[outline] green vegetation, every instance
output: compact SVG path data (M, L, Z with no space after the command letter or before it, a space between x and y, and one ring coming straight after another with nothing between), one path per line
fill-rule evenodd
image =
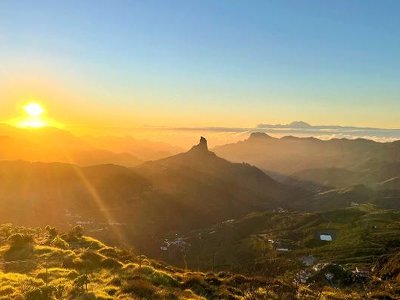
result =
M272 271L276 274L282 275L289 270L296 271L302 268L299 258L311 255L315 257L316 262L340 264L351 270L357 268L371 268L373 262L382 256L393 251L400 246L400 211L378 209L370 205L362 205L355 207L319 213L274 212L255 213L231 222L219 224L211 228L195 231L186 235L189 246L185 253L188 266L192 268L209 269L226 270L253 274L257 272L261 275L267 274ZM324 241L320 240L319 234L328 233L333 236L333 241ZM177 256L169 262L176 264L182 264L182 260ZM278 251L285 247L290 251ZM288 260L292 261L289 265Z
M265 261L255 259L253 263L253 274L260 274L256 277L242 275L228 271L217 271L217 265L214 272L205 272L184 270L120 248L110 247L92 238L83 235L83 227L75 227L67 233L62 233L51 227L33 229L6 224L0 226L0 299L41 300L66 299L125 299L277 299L364 299L366 294L370 299L395 299L400 293L399 270L399 254L384 256L375 264L373 276L361 279L350 270L336 264L325 264L310 276L305 276L307 269L300 269L300 263L294 263L292 253L302 254L302 248L283 254L276 254L274 262L267 265ZM273 248L262 248L263 243L247 234L255 228L264 228L266 219L269 225L274 224L274 229L269 232L288 240L292 237L286 231L293 214L270 214L269 219L263 214L253 214L239 221L229 223L235 230L236 237L243 236L236 249L243 254L245 250L250 257L262 249L268 253ZM374 220L383 228L384 220L380 212L366 207L341 212L330 212L317 217L330 219L331 226L344 226L349 223L360 224ZM290 226L307 233L324 223L313 215L306 214L298 218L298 222ZM347 239L339 237L330 245L312 246L323 254L322 248L339 247ZM398 215L392 211L384 215L391 221L394 235ZM354 234L360 230L355 227L354 231L345 235L357 242ZM333 274L333 279L327 279L327 273ZM219 243L220 249L225 249L223 245ZM341 241L334 247L335 241Z
M25 299L29 300L70 299L178 299L257 299L262 299L266 295L272 299L292 299L296 291L294 287L285 283L261 278L253 278L227 273L213 273L191 272L176 268L135 254L130 251L108 246L92 238L83 236L83 228L73 228L69 233L60 233L54 228L48 226L44 229L33 229L6 224L0 226L0 256L1 260L0 281L0 299Z

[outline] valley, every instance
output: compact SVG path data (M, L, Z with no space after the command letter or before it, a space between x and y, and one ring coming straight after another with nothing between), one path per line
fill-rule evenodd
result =
M218 156L208 149L207 140L202 137L199 143L186 152L158 160L144 162L135 167L110 164L89 166L61 163L10 161L0 161L0 215L3 221L20 226L55 226L63 232L80 225L90 235L114 246L123 248L173 266L182 270L195 270L199 272L227 272L251 277L256 276L280 280L282 285L299 281L303 285L340 286L341 291L348 289L363 290L358 280L372 282L373 270L382 259L400 249L400 227L399 198L394 181L384 186L374 182L396 174L395 162L392 169L375 167L374 171L365 171L369 178L379 178L375 181L359 183L364 177L356 175L355 171L344 171L337 169L330 171L303 170L289 176L261 170L247 163L233 163ZM317 276L330 268L336 269L335 285Z

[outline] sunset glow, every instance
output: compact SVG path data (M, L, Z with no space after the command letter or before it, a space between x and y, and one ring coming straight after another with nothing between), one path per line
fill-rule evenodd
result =
M34 117L38 117L44 113L44 110L40 104L36 103L28 103L24 108L25 111L29 116Z
M50 124L41 116L45 113L45 109L39 104L35 102L32 102L27 104L23 107L25 112L27 115L25 118L18 122L18 127L27 128L42 128L47 126Z

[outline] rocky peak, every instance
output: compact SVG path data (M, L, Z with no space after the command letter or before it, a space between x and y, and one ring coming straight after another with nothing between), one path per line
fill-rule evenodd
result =
M263 132L254 132L252 133L251 134L249 138L251 140L263 140L271 137L267 134Z
M192 147L191 151L208 152L208 148L207 141L204 137L201 137L200 140L199 144Z

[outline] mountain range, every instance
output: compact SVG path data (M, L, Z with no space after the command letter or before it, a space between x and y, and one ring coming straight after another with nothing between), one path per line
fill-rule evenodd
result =
M125 239L130 241L143 239L148 243L169 232L176 230L200 228L254 211L274 210L279 208L290 209L303 205L310 193L298 188L288 186L274 180L257 168L243 163L232 163L220 158L208 150L207 142L203 137L200 143L187 152L163 159L145 163L133 168L114 165L102 165L83 167L73 164L14 161L4 161L0 163L0 216L4 221L38 226L54 224L62 228L77 222L87 223L89 228L101 236L109 235L110 227L118 227Z
M340 139L320 140L316 138L302 138L290 136L286 136L281 138L275 138L261 132L251 133L248 139L234 143L216 147L212 150L218 155L234 162L241 162L245 161L265 170L291 175L292 173L308 169L321 168L336 168L355 169L364 167L368 164L376 164L398 162L400 161L400 142L381 143L370 140L362 139L348 140L350 139Z
M3 127L1 142L5 145L0 151L0 219L5 222L32 227L50 225L66 230L77 225L83 225L87 233L112 244L137 248L140 252L186 268L231 270L265 276L266 268L283 277L286 271L293 273L305 270L298 259L311 255L325 263L343 264L349 267L370 267L372 262L399 248L398 229L400 203L398 142L381 143L365 140L336 140L324 141L313 138L274 138L262 133L254 133L245 141L209 149L207 141L204 137L188 151L160 158L146 161L133 160L136 140L129 138L79 138L65 131L50 128L27 132ZM75 161L85 150L93 161L97 159L105 163L91 165L89 160ZM117 161L118 148L129 153L129 161ZM334 240L329 243L319 240L319 233L331 234ZM110 161L95 155L100 149L107 152ZM154 143L161 149L179 150L167 145ZM74 155L67 164L65 153ZM387 262L382 261L382 269L388 269ZM149 157L163 152L149 152ZM111 146L105 141L116 142Z
M134 139L128 136L124 137L102 136L85 136L79 137L65 130L49 127L38 129L22 129L3 124L0 124L0 160L23 160L33 162L54 162L71 163L84 166L109 163L127 166L135 166L146 160L157 159L175 154L181 151L181 149L164 143Z

